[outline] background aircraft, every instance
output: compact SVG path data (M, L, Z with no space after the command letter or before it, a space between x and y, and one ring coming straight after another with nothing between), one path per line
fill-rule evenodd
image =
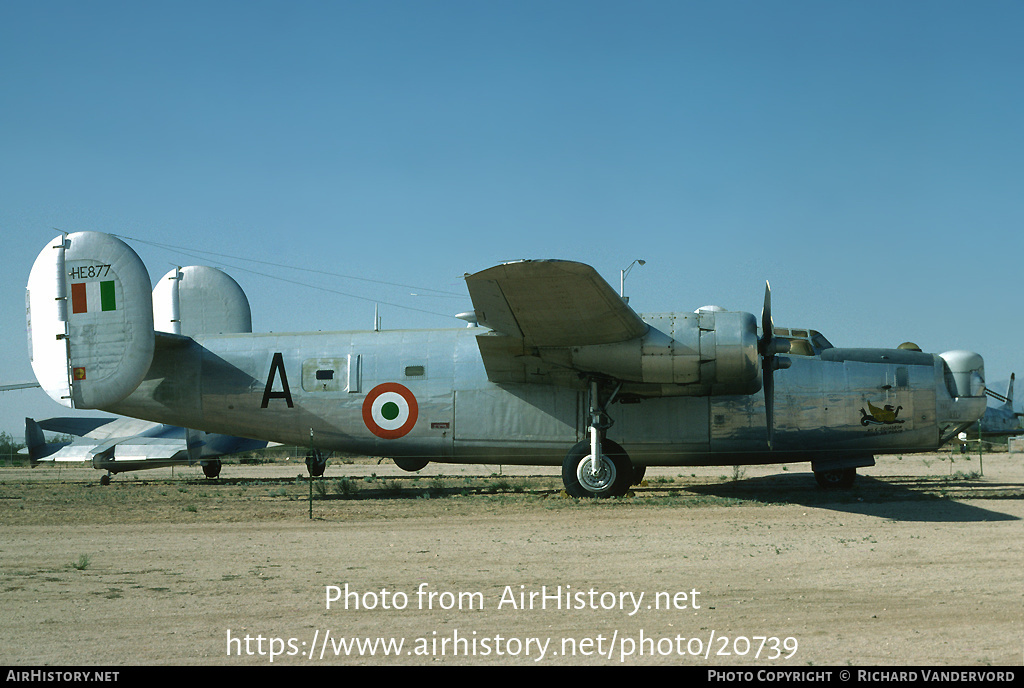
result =
M1014 383L1015 375L1012 372L1005 397L991 390L986 390L986 394L996 400L1003 402L1001 406L993 407L987 407L984 414L975 428L967 430L969 435L973 434L976 436L980 430L981 438L1006 437L1024 434L1020 419L1024 414L1015 411L1013 405Z
M220 456L264 448L269 444L265 441L206 433L179 427L127 418L107 417L62 417L39 420L25 418L25 447L18 453L27 454L33 463L80 463L88 461L93 467L108 472L101 479L101 484L109 484L111 476L116 473L180 465L200 464L206 477L218 478L221 467ZM37 381L0 385L0 391L36 388L40 386ZM79 437L71 441L47 442L43 431ZM317 465L310 467L316 472Z
M623 495L649 465L731 465L808 461L822 486L851 485L858 467L873 465L875 453L933 451L984 414L984 366L981 356L964 350L931 355L910 349L838 349L816 331L774 328L769 291L766 287L760 334L754 314L714 308L639 316L591 266L567 261L516 261L465 276L478 327L438 330L252 334L247 302L234 280L206 279L202 268L171 271L151 293L148 271L133 250L120 239L92 231L58 237L40 252L29 277L29 334L33 369L45 392L61 403L212 432L396 458L402 468L415 469L428 461L561 465L565 489L574 496ZM186 310L196 319L186 331Z
M26 419L25 448L33 463L61 462L78 463L89 461L95 469L108 471L101 479L102 484L109 484L111 476L116 473L172 466L200 464L206 477L217 478L221 469L220 456L265 448L268 442L203 432L130 418L85 418L69 417L43 420ZM46 443L43 430L79 437L71 442Z

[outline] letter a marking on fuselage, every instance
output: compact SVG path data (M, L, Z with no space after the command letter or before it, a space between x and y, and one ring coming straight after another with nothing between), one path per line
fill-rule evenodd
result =
M271 399L284 399L290 409L294 406L287 379L282 353L276 352L273 357L261 405L261 408L268 408ZM275 378L279 372L283 391L277 392L273 391L273 385Z

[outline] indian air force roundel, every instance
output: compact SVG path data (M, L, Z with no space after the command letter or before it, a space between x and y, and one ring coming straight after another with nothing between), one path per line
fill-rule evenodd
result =
M418 404L412 392L403 385L396 383L383 383L373 388L363 402L362 413L365 425L373 434L384 439L397 439L410 432L418 420Z

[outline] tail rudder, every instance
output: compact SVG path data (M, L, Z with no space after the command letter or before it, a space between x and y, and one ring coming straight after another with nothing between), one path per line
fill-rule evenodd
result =
M59 443L55 444L48 444L45 439L42 429L38 423L33 418L25 418L25 437L26 450L33 465L34 464L55 453L64 445Z
M37 422L30 418L25 418L25 444L31 460L34 463L44 456L42 452L46 443L43 433Z
M39 253L30 273L26 298L30 357L37 380L51 398L70 408L103 408L121 401L135 390L144 378L152 362L155 342L150 277L139 256L120 239L104 233L81 232L58 237Z
M172 270L157 282L152 294L155 329L161 332L190 336L223 333L252 333L251 309L247 297L239 284L227 274L215 268L204 266L188 266Z

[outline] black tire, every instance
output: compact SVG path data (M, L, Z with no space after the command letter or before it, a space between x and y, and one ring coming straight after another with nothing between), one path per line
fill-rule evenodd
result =
M580 481L581 469L589 471L590 441L579 442L567 454L563 462L562 477L566 492L571 496L579 498L591 498L616 497L625 495L632 483L634 473L634 469L625 451L616 442L605 440L601 443L604 462L603 476L594 481Z
M111 478L110 474L104 474L100 479L100 484L105 486L110 484L111 482Z
M202 463L203 472L206 477L211 479L219 477L222 465L219 460L211 460Z
M411 472L415 472L424 468L428 465L429 461L428 459L416 458L397 458L393 461L398 467L404 471Z
M848 489L853 486L856 476L856 468L845 468L820 471L815 471L814 476L819 486L824 489Z
M633 471L632 486L637 486L641 484L645 476L646 470L646 465L639 465L633 464Z

